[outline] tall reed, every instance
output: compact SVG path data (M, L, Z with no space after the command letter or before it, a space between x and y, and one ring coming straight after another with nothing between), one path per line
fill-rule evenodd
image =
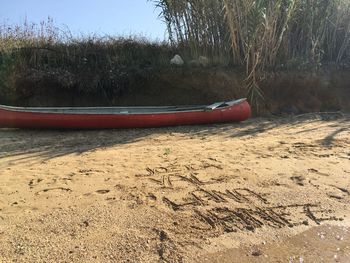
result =
M273 1L267 0L155 0L156 5L161 9L160 13L167 25L168 32L172 43L190 47L192 56L204 55L209 57L213 63L224 65L231 64L246 67L246 84L249 97L252 101L256 102L264 96L258 86L266 71L292 66L295 68L308 66L312 68L316 68L325 63L341 64L350 62L350 1L346 0L277 0Z

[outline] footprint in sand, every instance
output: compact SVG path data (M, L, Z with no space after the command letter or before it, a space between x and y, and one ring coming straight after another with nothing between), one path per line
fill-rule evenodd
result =
M97 190L96 193L101 194L105 194L110 192L110 190L106 189L100 189L102 190Z
M294 176L290 177L291 180L298 185L303 186L304 186L305 177L303 176Z
M67 192L71 192L72 190L69 188L59 187L55 187L57 188L50 188L44 189L40 191L36 192L36 195L40 195L41 193L51 191L58 190Z
M147 195L148 199L149 199L153 201L156 201L157 199L157 197L152 193L150 193Z
M339 187L334 185L330 185L333 189L335 188L336 190L327 193L327 196L334 199L342 200L349 196L350 196L350 191L342 187Z
M28 184L29 187L32 188L36 186L42 181L44 180L40 178L36 179L31 179Z

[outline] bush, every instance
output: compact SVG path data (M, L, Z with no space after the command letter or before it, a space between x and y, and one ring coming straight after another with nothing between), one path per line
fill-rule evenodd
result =
M11 101L13 103L38 92L47 89L69 91L75 94L101 95L111 101L125 92L131 87L138 84L147 79L156 71L165 67L170 67L169 60L178 50L165 43L152 43L140 38L120 38L91 36L79 38L71 37L69 31L65 31L52 25L52 19L45 23L41 23L40 26L34 24L11 27L2 25L0 33L0 99L2 103Z

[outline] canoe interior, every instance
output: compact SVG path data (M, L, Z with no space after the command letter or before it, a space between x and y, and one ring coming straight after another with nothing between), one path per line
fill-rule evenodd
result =
M215 103L211 105L202 105L180 106L166 106L144 107L18 107L6 106L0 105L0 109L22 112L45 113L68 114L143 114L152 113L150 114L163 113L180 112L203 111L213 109L213 107L223 109L221 108L229 107L241 103L247 99L238 99L240 100L235 100L224 102Z

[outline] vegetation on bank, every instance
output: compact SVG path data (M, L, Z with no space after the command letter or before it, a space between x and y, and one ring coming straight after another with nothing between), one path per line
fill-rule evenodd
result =
M262 96L259 86L260 81L266 71L286 68L295 69L299 67L318 68L325 63L339 65L350 62L350 0L214 0L175 0L153 0L162 11L161 15L166 23L171 42L190 47L192 54L209 56L213 61L223 64L231 64L246 67L246 83L249 97L254 101Z
M166 43L152 43L142 38L129 38L91 35L78 38L72 36L69 30L56 27L50 18L39 25L26 23L20 26L11 26L3 25L0 29L0 97L2 103L10 103L30 96L41 89L51 89L57 93L57 90L70 91L74 94L88 95L101 94L108 98L118 97L130 87L145 79L150 77L153 72L169 64L169 60L177 50Z
M209 66L234 67L244 69L247 95L256 105L263 96L259 84L265 76L266 72L284 69L318 69L325 65L341 66L350 64L350 2L346 0L214 0L152 0L160 12L160 16L167 25L169 41L164 43L153 43L141 38L126 38L92 35L74 38L68 29L56 27L51 18L39 25L28 23L19 26L5 25L0 26L0 103L12 104L31 96L40 90L47 89L69 92L76 95L101 94L111 101L136 86L165 69L171 69L170 60L175 54L180 54L185 60L184 68L188 69L199 66L196 60L202 56L208 58Z

